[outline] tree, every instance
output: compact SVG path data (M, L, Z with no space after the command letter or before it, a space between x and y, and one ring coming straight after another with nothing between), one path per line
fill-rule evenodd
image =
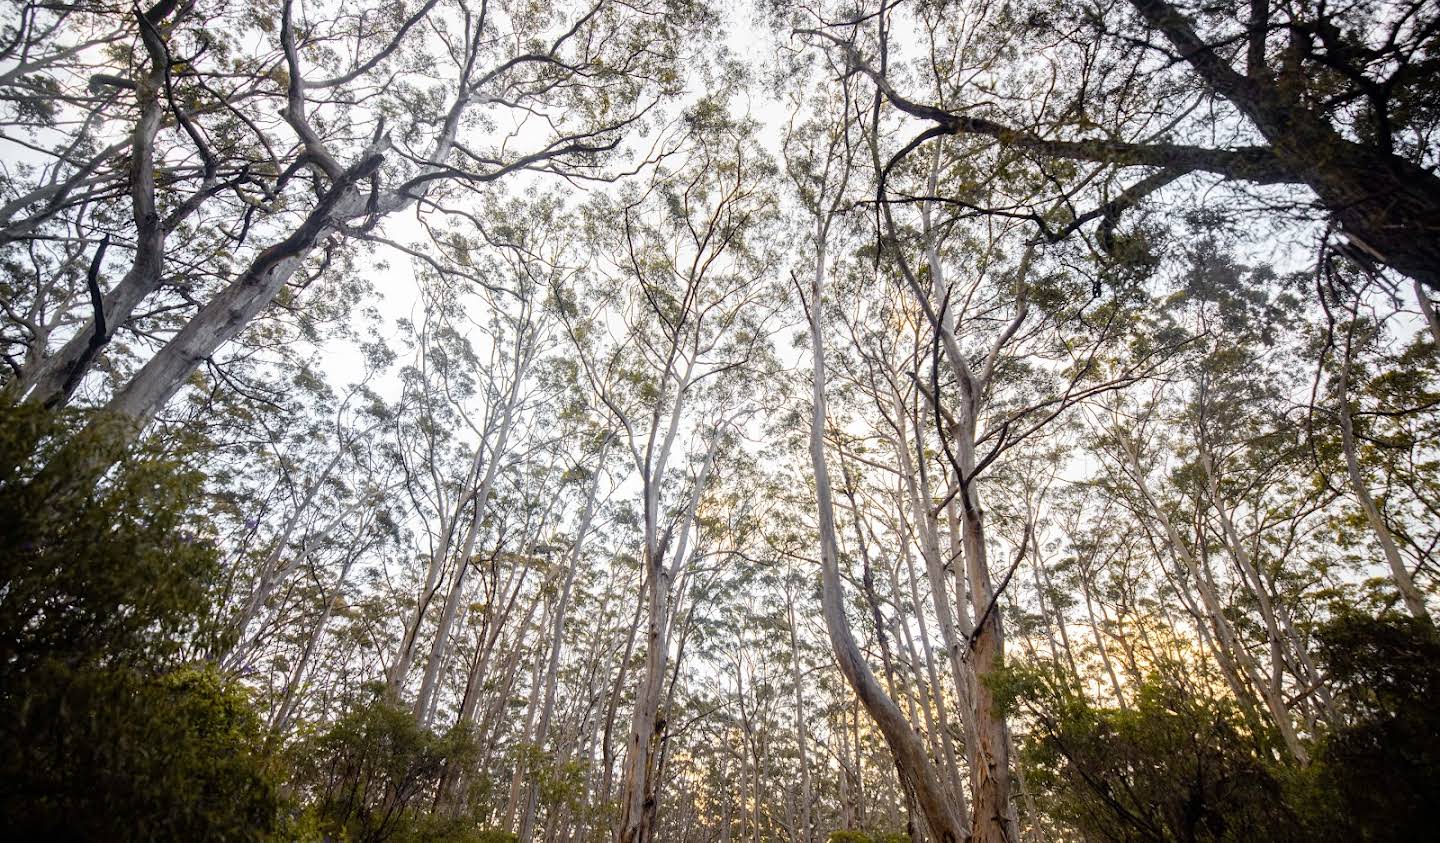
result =
M1027 159L1043 172L1071 173L1062 197L1080 193L1095 174L1064 165L1069 162L1119 169L1143 168L1145 175L1101 195L1093 209L1058 218L1026 202L977 204L962 181L946 187L945 200L999 214L1034 219L1042 235L1055 240L1098 218L1101 240L1108 243L1120 214L1170 184L1197 175L1246 184L1305 186L1340 227L1356 259L1395 269L1440 290L1440 259L1423 233L1436 227L1440 193L1429 136L1433 128L1426 77L1433 62L1434 10L1422 2L1339 7L1267 2L1195 6L1156 0L1131 0L1089 8L978 8L954 38L974 47L933 68L951 68L933 80L939 98L931 103L900 93L882 64L890 33L888 10L850 17L858 23L875 21L877 46L866 56L854 25L801 29L820 44L844 51L850 70L870 77L887 103L906 116L930 124L889 159L886 169L925 144L944 137L961 137L981 149L992 145L999 161ZM1034 55L1027 49L1014 50L1016 35L1055 70L1039 113L1025 110L1037 94L1007 86L1006 74L1023 75L1014 59ZM1003 80L991 89L1018 106L1009 110L988 99L986 77ZM1205 138L1206 126L1224 126L1228 143L1216 144ZM939 52L950 56L953 47L931 31Z
M741 125L728 125L716 102L702 101L686 118L695 139L682 164L658 173L646 188L591 210L590 225L605 262L596 267L604 281L619 277L633 283L635 290L597 289L600 300L624 300L624 334L603 346L609 326L581 317L579 297L561 290L561 307L591 388L614 422L640 482L642 533L641 553L644 618L644 669L637 686L624 774L617 839L624 843L652 840L657 799L656 775L666 720L660 715L677 606L684 598L695 517L726 441L751 410L727 406L742 378L764 365L764 337L752 312L761 308L767 244L763 225L770 198L768 180L772 167ZM607 220L619 218L619 230L605 230Z
M91 66L85 44L66 44L54 58L101 90L134 91L137 107L104 116L134 125L126 179L136 243L128 269L108 294L100 295L97 276L105 267L98 256L88 281L98 318L81 326L59 350L29 355L38 362L14 378L11 393L49 406L64 402L112 336L166 285L165 267L188 263L217 270L186 285L195 310L135 374L116 386L106 408L142 424L152 418L203 361L240 334L302 272L324 271L334 253L358 241L383 237L382 220L406 209L450 213L446 200L520 171L545 170L570 177L603 176L607 154L619 149L623 135L665 95L675 53L668 40L704 17L703 9L661 9L602 3L525 18L483 5L425 3L408 14L300 12L283 1L278 21L235 13L242 27L258 33L266 51L237 58L244 71L236 78L221 55L243 49L193 3L161 3L128 22L113 19L115 41L134 31L144 49ZM534 147L522 153L470 130L479 112L545 125ZM386 84L405 64L422 58L447 68L436 85ZM390 20L388 41L366 51L360 41L373 17ZM193 226L195 234L182 252L168 244L172 233ZM173 157L191 162L167 172L161 162ZM51 199L82 203L86 197L60 194ZM30 84L46 81L47 61ZM284 144L276 134L283 128L295 141Z

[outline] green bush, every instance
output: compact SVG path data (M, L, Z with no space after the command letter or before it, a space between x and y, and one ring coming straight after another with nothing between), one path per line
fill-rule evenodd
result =
M443 786L458 787L455 773L468 767L478 751L467 729L458 728L440 736L418 725L412 713L377 693L352 700L346 713L317 733L301 739L291 749L296 790L304 796L316 827L325 835L357 843L372 843L427 840L460 843L499 843L503 838L482 836L478 822L461 811L433 811ZM463 806L468 801L458 795L451 802Z
M1405 841L1430 838L1440 826L1440 690L1440 636L1432 625L1406 616L1387 615L1376 618L1345 614L1320 629L1318 656L1333 686L1337 720L1317 739L1311 766L1290 774L1291 798L1305 814L1308 839L1344 841Z
M191 504L201 479L174 460L145 450L126 451L104 477L94 477L94 466L108 464L116 449L99 438L83 446L74 438L85 418L0 406L0 818L9 839L180 840L260 840L273 829L279 799L259 753L260 725L244 692L205 666L186 666L182 653L213 641L207 620L218 564L216 551L203 537Z
M1276 748L1274 736L1246 719L1231 698L1188 683L1183 670L1171 669L1149 675L1128 710L1097 706L1085 699L1066 672L1046 664L1011 667L995 686L1003 700L1033 725L1020 753L1027 777L1047 815L1089 839L1113 841L1400 841L1426 839L1440 823L1440 709L1433 704L1440 692L1440 636L1430 624L1407 617L1343 615L1318 630L1318 657L1333 695L1330 723L1309 739L1310 764L1299 767Z
M1266 749L1268 736L1254 734L1233 702L1156 673L1147 679L1128 710L1090 705L1061 672L1032 667L1012 669L1003 692L1012 704L1032 717L1036 728L1024 744L1022 758L1029 781L1041 795L1049 816L1093 839L1117 841L1209 841L1294 839L1295 821L1283 801L1281 783L1273 774Z
M898 832L868 832L856 830L836 830L831 832L827 838L827 843L909 843L910 837L906 834Z
M200 645L215 629L206 621L219 566L217 553L192 505L204 479L175 458L144 450L127 451L103 478L94 477L95 465L107 462L114 449L106 440L89 437L85 447L76 441L85 417L0 405L0 584L0 686L48 662L62 662L72 668L101 665L155 666L170 663L185 644Z
M260 743L260 725L244 692L208 668L185 668L169 674L149 675L130 669L68 671L53 665L27 678L25 702L5 713L19 717L4 728L0 814L6 817L12 839L60 838L129 841L264 840L275 824L278 795L262 759L253 751Z

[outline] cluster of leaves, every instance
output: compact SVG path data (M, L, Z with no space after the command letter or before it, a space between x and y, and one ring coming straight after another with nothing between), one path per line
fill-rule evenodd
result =
M213 635L206 621L218 565L216 550L189 526L196 479L173 461L147 451L129 453L102 478L88 478L83 470L107 444L98 436L89 445L75 438L85 419L27 408L0 407L0 811L10 832L26 839L49 835L67 839L154 840L259 840L275 830L279 795L259 747L261 726L246 692L208 667L185 664L184 653Z
M1440 634L1429 624L1407 616L1391 615L1376 620L1356 615L1342 615L1319 631L1319 653L1336 689L1337 723L1318 737L1314 764L1293 774L1292 794L1310 821L1310 839L1378 841L1424 839L1440 824L1440 713L1433 702L1440 693Z
M837 830L831 832L827 838L827 843L907 843L911 839L909 835L898 832L869 832L854 830Z
M1197 685L1181 670L1158 669L1147 677L1127 708L1092 705L1066 672L1043 663L1010 667L996 685L1007 705L1033 723L1021 755L1025 771L1050 817L1094 840L1124 841L1339 840L1417 840L1440 819L1440 717L1429 702L1440 687L1440 635L1427 624L1405 617L1343 616L1321 628L1319 657L1339 690L1334 721L1313 736L1313 761L1302 767L1287 762L1269 731L1224 693Z
M1223 841L1237 838L1287 840L1294 821L1284 813L1280 784L1271 773L1262 745L1264 736L1254 732L1231 701L1181 684L1168 675L1153 674L1139 690L1131 707L1124 709L1092 706L1063 673L1042 666L1012 669L1003 689L1014 705L1034 717L1036 729L1023 748L1027 777L1049 800L1049 816L1096 839L1120 841Z
M189 505L200 478L173 460L152 452L127 453L101 483L87 467L101 463L111 446L103 435L85 433L82 413L55 414L31 407L0 407L0 580L6 585L0 596L0 676L26 673L48 660L76 666L109 663L160 665L176 657L181 646L214 633L202 622L218 568L217 550L199 531Z
M442 841L446 843L504 843L514 835L483 829L479 818L468 815L461 807L473 801L464 798L442 799L447 787L464 787L464 783L453 779L456 770L471 768L479 749L464 725L438 735L417 724L413 712L386 699L381 688L368 687L350 701L344 714L320 731L302 738L291 747L292 771L297 789L309 803L299 824L319 838L371 843L417 841Z
M24 840L57 834L61 839L254 841L271 839L277 825L278 792L269 766L255 748L260 746L260 724L247 693L209 668L186 668L153 676L131 669L71 671L52 663L6 691L4 728L0 730L0 776L6 783L0 790L0 808L12 833Z
M573 814L579 815L586 810L585 800L586 764L579 760L560 761L542 748L531 742L525 742L516 746L513 753L516 757L516 773L535 782L538 790L537 796L539 804L551 808L564 807Z

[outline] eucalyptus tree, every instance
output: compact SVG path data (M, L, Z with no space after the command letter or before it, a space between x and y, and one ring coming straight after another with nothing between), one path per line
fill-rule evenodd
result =
M1332 6L1284 2L1216 3L1118 0L1090 5L947 3L907 9L898 4L816 15L797 27L820 47L844 52L851 70L874 81L887 108L920 125L889 161L890 166L941 138L955 138L990 163L994 177L1004 179L1006 168L1024 168L1022 180L1049 186L1038 204L1021 193L997 199L973 193L968 177L942 180L936 189L943 200L1001 216L1030 219L1040 235L1055 241L1098 220L1097 238L1109 249L1121 214L1181 181L1263 187L1272 204L1313 205L1345 235L1341 249L1363 263L1392 268L1440 290L1440 259L1431 237L1440 209L1432 108L1436 8L1418 0ZM914 85L890 59L912 32L919 38Z
M1182 290L1165 309L1178 327L1194 338L1170 382L1115 403L1102 418L1091 418L1101 434L1098 451L1110 473L1096 482L1112 505L1132 518L1160 569L1159 591L1176 595L1182 615L1160 617L1171 629L1186 627L1185 614L1239 704L1268 724L1297 763L1309 762L1313 748L1307 736L1333 725L1336 714L1332 690L1314 659L1315 633L1342 594L1355 601L1359 582L1384 568L1393 587L1388 600L1408 594L1423 613L1426 603L1410 572L1419 562L1394 564L1363 510L1357 521L1347 501L1363 501L1369 484L1353 485L1357 462L1345 459L1344 408L1331 403L1335 383L1344 383L1344 347L1333 301L1353 308L1362 297L1322 293L1333 319L1318 325L1310 277L1278 277L1266 267L1246 267L1204 238L1179 268ZM1401 427L1424 423L1425 411L1404 401L1390 406ZM1406 505L1394 509L1391 524L1419 523ZM1423 333L1407 345L1412 350L1424 349ZM1407 382L1410 364L1400 363L1396 373ZM1374 552L1370 557L1345 550L1358 546ZM1411 504L1423 509L1424 492ZM1397 341L1390 354L1408 347ZM1316 389L1309 403L1300 397Z
M1026 446L1068 409L1146 377L1174 351L1170 346L1127 347L1125 341L1145 322L1140 310L1148 300L1133 278L1116 277L1125 292L1096 307L1083 295L1096 268L1078 260L1069 269L1047 262L1017 224L974 223L936 203L921 201L917 213L882 202L878 208L880 254L845 264L847 292L891 302L867 311L846 302L854 316L848 326L856 362L836 365L872 404L873 423L887 444L877 467L893 472L901 491L890 499L900 506L893 543L919 545L931 602L927 611L913 588L922 644L931 612L939 625L951 687L960 708L964 750L974 799L973 826L962 823L965 790L935 769L898 706L892 710L876 695L866 708L895 724L885 730L900 767L937 839L1007 839L1016 836L1009 755L1010 737L992 686L1003 661L1002 595L1032 542L1027 529L1013 536L1015 560L1003 576L990 570L989 555L996 538L987 528L980 492L988 473L1014 450ZM887 183L900 186L916 176L933 184L939 172L965 166L937 149L926 172L896 171ZM883 171L881 126L872 125L869 133L871 174ZM941 698L939 759L952 758ZM893 273L894 284L876 285L877 271Z
M389 422L384 405L362 380L337 403L324 431L299 431L291 436L292 441L271 443L275 459L265 462L271 470L272 490L282 495L276 510L284 514L261 546L253 572L246 571L243 557L230 560L231 577L250 576L249 588L238 591L236 608L228 622L235 639L225 661L242 665L263 634L255 625L266 612L272 596L309 563L308 557L360 523L372 523L384 507L383 501L394 484L385 455L378 453L372 434ZM244 515L235 549L246 549L260 533L266 512L251 511ZM321 444L320 454L305 454L302 449ZM288 444L299 454L286 453ZM230 494L232 489L222 487L222 494ZM313 432L319 442L309 441Z
M44 129L47 160L11 189L21 210L46 222L68 213L90 214L90 189L32 193L57 181L86 183L82 137L103 124L130 138L111 146L91 170L111 188L113 226L84 224L85 240L95 246L85 292L43 293L67 315L49 319L64 329L29 333L49 348L6 352L33 362L9 378L12 394L51 405L61 403L94 366L117 331L130 329L142 306L182 312L138 371L105 389L107 409L142 424L159 410L204 360L235 338L286 289L300 289L366 239L386 239L385 219L402 211L459 211L484 186L526 170L577 178L605 178L625 141L676 88L684 36L707 24L709 12L699 5L598 3L546 8L432 0L408 10L285 3L274 14L204 2L166 2L132 12L100 7L65 14L17 85L59 88L78 99ZM18 37L40 39L52 15L40 4L26 4Z
M428 725L433 715L443 665L449 656L450 640L481 547L490 541L495 555L509 539L488 523L490 502L503 475L534 446L535 412L549 394L536 377L536 366L554 344L552 321L543 305L546 288L563 269L565 246L556 222L543 222L555 209L543 201L533 211L534 228L516 232L510 247L464 260L472 289L469 294L457 288L457 277L441 278L435 270L424 275L434 285L433 307L417 348L418 364L406 373L416 405L412 423L419 436L402 446L402 455L413 445L422 450L405 461L412 472L409 487L417 516L426 520L427 544L425 573L387 678L391 694L397 694L408 678L422 626L433 603L439 611L414 706L418 720ZM509 207L517 219L528 211L519 204ZM529 554L529 548L510 547L510 553ZM440 460L455 458L453 473Z
M1325 315L1322 331L1321 358L1316 377L1318 407L1339 431L1339 450L1346 482L1338 485L1358 502L1370 537L1380 549L1395 588L1408 613L1425 622L1430 620L1426 590L1416 584L1422 571L1433 581L1435 536L1431 526L1438 496L1427 470L1436 464L1428 432L1435 424L1433 362L1437 346L1424 332L1412 332L1391 296L1376 289L1375 278L1361 276L1347 286L1333 271L1320 289ZM1374 408L1366 411L1360 402L1368 392ZM1325 402L1322 384L1334 397ZM1324 449L1323 426L1316 434Z
M821 561L821 595L826 626L840 669L882 734L893 755L903 789L914 798L932 836L943 843L956 843L970 837L970 827L955 798L963 796L946 788L925 749L896 702L877 679L858 646L846 611L840 567L837 521L826 452L827 407L826 398L827 380L823 320L830 260L827 249L853 165L847 125L821 123L810 132L808 149L797 151L791 172L814 225L808 239L814 250L812 278L807 290L812 362L812 384L810 434L810 460L814 476Z
M564 648L571 619L571 608L577 580L588 555L591 533L597 518L602 488L606 485L609 454L614 440L614 435L599 431L577 461L561 478L584 485L583 503L575 519L572 532L566 538L563 554L546 591L554 595L550 610L548 651L543 660L542 697L538 698L539 714L530 743L541 753L547 753L552 763L560 761L564 754L558 745L552 747L552 724L556 721L561 661ZM539 781L528 782L516 838L528 843L536 827L539 807Z
M656 778L666 721L661 715L679 602L683 600L696 516L718 464L745 420L760 408L741 396L766 365L769 255L767 216L772 213L772 165L750 135L754 127L730 122L720 101L702 100L685 118L692 130L682 158L656 171L644 184L587 208L586 237L596 257L582 288L556 290L584 377L615 428L639 482L642 576L638 598L644 607L643 663L635 688L634 707L621 786L617 839L624 842L652 840L658 799Z

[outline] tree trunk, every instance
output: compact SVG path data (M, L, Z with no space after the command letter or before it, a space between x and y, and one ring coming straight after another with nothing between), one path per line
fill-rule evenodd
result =
M383 144L368 149L357 162L336 180L294 233L259 254L245 272L203 306L186 324L105 406L109 412L134 423L132 437L160 410L193 372L219 348L235 338L283 288L319 242L343 221L363 215L368 200L358 185L374 174L381 165Z
M794 697L796 733L801 789L799 843L812 843L814 831L812 814L814 801L807 741L807 726L800 660L793 595L787 590L787 616L791 654L792 680L794 684Z
M669 590L668 573L663 560L648 546L644 556L646 576L645 591L647 610L645 645L645 671L637 690L621 785L622 803L617 839L621 843L648 843L652 839L655 810L654 777L661 727L658 717L667 652L665 637Z
M1339 391L1339 418L1343 448L1349 480L1373 533L1381 547L1395 583L1409 612L1418 619L1429 623L1430 617L1423 595L1416 586L1391 532L1371 494L1359 463L1352 416L1349 403L1348 388L1351 366L1351 341L1347 335L1345 356L1342 363Z
M1251 655L1236 638L1213 586L1171 519L1151 493L1134 444L1125 434L1117 431L1116 436L1133 479L1150 513L1162 526L1172 552L1185 568L1201 597L1210 620L1214 625L1226 650L1240 665L1268 708L1272 720L1292 756L1302 765L1309 763L1309 756L1300 740L1280 690L1268 681Z
M136 94L141 112L130 137L129 172L132 218L136 228L135 255L128 271L102 300L98 315L102 318L84 323L74 336L54 354L24 373L15 386L16 395L46 406L63 406L93 363L100 348L107 344L119 326L128 320L138 305L161 285L167 229L156 204L155 141L165 114L163 95L171 59L168 47L161 40L161 30L168 31L190 12L191 6L183 3L176 20L163 22L169 11L140 12L140 32L150 65L148 72L136 80Z
M569 605L574 583L580 567L581 552L592 522L609 441L599 454L584 507L579 518L574 539L567 555L568 569L558 598L550 631L550 647L544 675L544 696L534 740L537 750L544 752L547 741L557 693L559 666ZM529 787L517 837L518 843L531 843L538 807L538 785L532 781Z
M825 391L826 376L820 322L823 303L826 254L822 237L816 256L816 268L811 299L811 330L813 365L810 447L812 465L815 475L821 557L822 606L827 629L840 669L882 734L895 758L902 785L912 790L935 843L960 843L971 837L951 794L942 784L920 740L892 699L883 691L859 649L846 616L830 481L826 464L824 436L826 414Z

